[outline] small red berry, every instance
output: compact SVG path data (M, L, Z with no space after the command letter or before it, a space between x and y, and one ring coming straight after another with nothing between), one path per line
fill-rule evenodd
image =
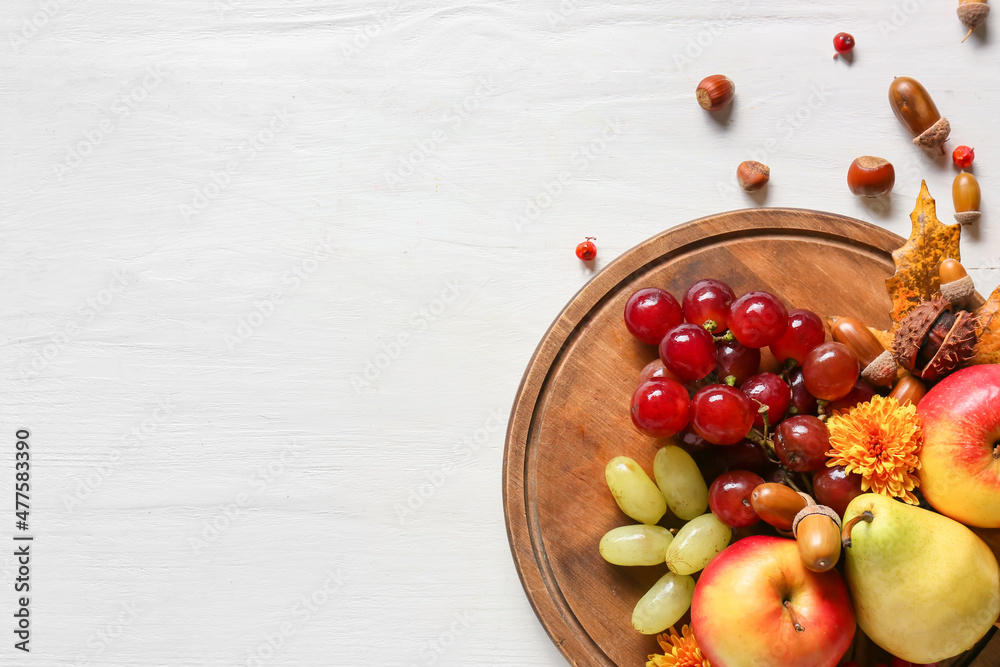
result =
M960 168L967 168L971 167L975 157L974 149L963 145L956 148L953 152L952 158L955 165Z
M841 32L834 37L833 44L838 54L845 54L853 50L855 43L853 36L845 32Z
M596 237L586 237L586 241L579 243L576 247L576 256L581 260L587 262L594 260L597 253L596 245L592 241Z

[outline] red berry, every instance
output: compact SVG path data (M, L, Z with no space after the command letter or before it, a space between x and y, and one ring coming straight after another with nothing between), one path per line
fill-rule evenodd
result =
M833 41L834 47L838 54L845 54L853 50L855 45L855 41L852 35L845 32L841 32L836 35Z
M624 311L624 320L626 327L635 338L650 345L658 345L669 330L682 323L684 319L680 305L671 293L658 288L652 287L638 290L628 298Z
M975 157L974 149L963 145L957 147L953 152L952 158L955 165L960 168L967 168L971 167Z
M684 315L687 321L701 326L711 319L716 325L712 332L718 335L727 329L727 324L729 308L735 297L733 290L726 284L720 281L712 279L702 279L691 285L685 293L682 300Z
M691 422L696 432L706 440L717 445L733 445L743 439L751 430L756 412L756 405L742 392L730 386L717 384L707 386L698 391L691 401Z
M769 346L771 351L777 360L783 362L790 358L801 364L810 351L825 341L825 331L821 318L811 311L803 309L794 309L789 312L788 322L785 331L780 338Z
M717 363L716 347L712 335L702 327L688 322L676 326L667 332L660 343L659 351L666 370L686 383L702 379L715 370Z
M660 378L648 381L639 386L633 396L631 406L631 415L633 423L640 432L655 438L671 437L683 429L688 423L690 402L688 392L680 383L664 378Z
M775 296L767 292L753 291L742 296L731 304L728 323L729 328L738 341L747 348L763 348L778 340L785 331L788 321L788 313L784 304Z
M576 256L581 260L587 262L591 261L596 258L597 250L596 245L591 241L596 237L587 237L585 241L580 243L576 247Z

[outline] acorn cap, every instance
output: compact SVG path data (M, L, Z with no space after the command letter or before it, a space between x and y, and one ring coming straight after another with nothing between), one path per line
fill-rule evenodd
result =
M937 122L917 137L913 139L913 143L917 146L924 149L940 149L950 135L951 129L950 123L943 115Z
M815 514L821 514L827 516L833 520L839 530L842 526L841 519L837 512L831 508L823 505L812 505L804 508L797 514L793 521L792 533L797 537L797 529L800 522L806 517Z
M864 369L861 374L862 379L871 384L879 386L890 386L897 375L898 366L892 354L888 351L884 351L869 364Z
M962 41L964 42L972 32L981 24L985 21L990 12L990 6L985 2L971 2L960 5L957 9L957 15L965 26L969 28L969 32Z
M964 212L959 212L955 213L955 218L962 226L970 225L978 222L981 217L981 211L966 211Z
M948 283L942 283L940 287L941 296L954 304L963 304L975 291L975 286L972 277L967 275Z

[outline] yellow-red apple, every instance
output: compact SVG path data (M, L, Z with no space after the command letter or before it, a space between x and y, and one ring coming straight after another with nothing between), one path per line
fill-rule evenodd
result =
M835 667L851 645L856 627L854 612L845 583L836 569L821 573L811 572L803 566L795 540L768 536L751 536L734 543L717 556L705 569L697 582L691 612L693 632L704 654L714 667L758 667L780 665L784 667Z
M922 424L924 442L920 452L920 489L928 502L941 513L966 525L987 528L1000 528L1000 365L989 364L969 367L951 374L931 389L918 403L917 412Z

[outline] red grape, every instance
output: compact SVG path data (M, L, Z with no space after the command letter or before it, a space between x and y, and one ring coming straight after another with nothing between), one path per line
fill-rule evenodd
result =
M690 400L687 390L676 381L664 378L648 380L638 387L632 398L631 413L633 423L640 432L655 438L669 437L674 435L688 424Z
M815 397L810 394L805 385L801 367L798 366L788 371L790 391L791 389L791 400L790 407L794 409L795 414L806 415L818 415L818 403Z
M869 401L875 394L874 389L866 382L859 378L852 389L846 395L827 404L825 411L827 415L834 415L840 412L845 412L856 406L857 404Z
M740 387L741 391L754 401L767 406L767 417L769 429L773 430L775 426L783 419L790 403L791 393L789 386L778 376L772 373L762 373L748 378ZM754 418L754 425L759 428L764 429L764 415L758 410Z
M862 477L854 473L847 473L843 466L821 468L813 476L814 495L818 503L830 507L843 518L849 502L862 493Z
M689 425L675 436L681 447L691 454L703 451L714 450L715 446L710 443L696 433L690 425Z
M696 393L691 401L691 422L696 432L706 440L717 445L732 445L743 439L751 430L756 412L755 404L740 391L727 385L714 384L703 388Z
M678 379L666 370L661 360L657 358L647 364L642 370L639 375L638 384L642 384L650 379L665 378L676 380Z
M753 509L750 498L754 489L765 481L759 476L746 470L736 470L721 474L712 484L709 490L709 504L711 511L720 521L733 528L738 528L753 525L759 521L759 517Z
M826 453L830 450L829 432L826 425L817 417L802 415L792 417L779 424L774 434L774 446L776 455L788 469L795 472L812 472L822 467L827 459Z
M662 289L652 287L641 289L632 294L625 305L624 318L626 327L635 338L647 344L658 345L668 330L683 322L683 313L679 304L673 295Z
M846 346L837 342L828 342L814 348L803 363L803 376L806 388L816 398L829 401L843 397L853 388L860 374L860 363L855 353Z
M731 304L728 325L737 340L746 347L761 348L769 345L779 339L784 332L788 321L788 312L783 303L776 297L768 292L754 291L742 296Z
M762 475L769 473L775 466L768 457L762 446L747 439L744 439L733 445L713 447L714 453L723 471L740 470L747 470Z
M811 311L803 309L793 309L789 313L786 329L779 339L770 345L770 350L777 360L783 362L790 358L801 364L812 349L825 341L825 330L821 318Z
M717 326L711 331L717 335L727 329L729 308L735 297L733 290L726 284L720 281L712 279L704 279L696 282L688 288L682 299L684 315L687 321L701 326L711 319Z
M761 356L760 349L748 348L735 341L724 341L717 344L717 373L720 380L724 380L727 376L734 376L736 384L740 384L759 370Z
M682 381L691 382L702 379L714 370L717 364L716 348L712 335L703 328L695 324L685 323L676 326L669 330L660 343L660 355L666 369Z

